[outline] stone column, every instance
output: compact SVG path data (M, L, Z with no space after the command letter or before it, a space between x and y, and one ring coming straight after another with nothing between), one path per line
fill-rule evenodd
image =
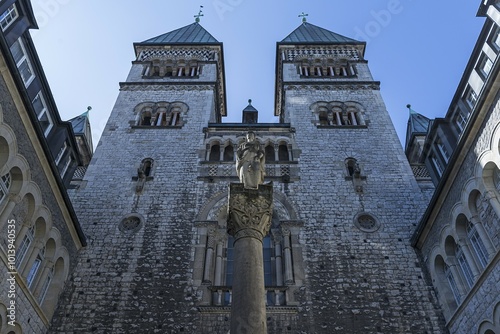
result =
M230 184L227 227L228 233L234 237L234 273L232 293L230 334L267 334L264 278L262 244L262 240L269 231L271 225L272 211L272 200L273 188L272 184L260 184L257 189L246 189L243 184Z

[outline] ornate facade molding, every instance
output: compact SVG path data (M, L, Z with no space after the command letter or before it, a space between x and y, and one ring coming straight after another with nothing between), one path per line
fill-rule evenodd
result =
M332 47L322 46L315 47L310 47L296 48L287 50L283 50L283 61L297 61L302 59L319 58L325 58L325 56L331 56L331 58L341 60L348 60L355 61L362 60L357 49L353 47L343 46Z
M300 83L288 84L284 86L284 90L294 91L303 90L314 90L319 91L328 90L330 91L347 90L351 91L356 90L380 90L380 83L378 82L363 83L347 82L339 82L335 84L325 84L327 85L319 84L313 84L310 82L301 84Z
M138 56L137 61L150 61L155 59L164 60L170 60L174 61L179 60L184 60L188 61L192 60L205 61L215 61L218 57L218 53L214 49L208 48L194 49L191 45L190 48L181 49L175 48L177 49L150 48L142 50Z
M213 90L215 85L207 84L201 84L203 85L196 84L192 84L184 82L174 82L176 83L168 82L153 82L144 84L142 83L137 83L122 82L120 85L120 91L198 91Z

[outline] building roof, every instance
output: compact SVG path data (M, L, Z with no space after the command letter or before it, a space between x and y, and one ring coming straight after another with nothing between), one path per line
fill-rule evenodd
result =
M407 107L409 110L409 117L407 125L406 137L405 150L407 150L412 144L413 138L416 136L426 136L429 128L432 122L430 119L415 111L411 107L408 103Z
M256 108L251 104L252 100L250 98L248 101L248 106L243 109L243 112L258 112Z
M72 126L73 130L74 133L78 135L79 134L85 134L86 126L89 121L88 117L89 117L88 113L88 109L87 111L78 116L75 117L69 120Z
M191 24L186 26L149 39L144 41L138 44L204 44L219 43L214 37L201 26L197 21Z
M352 39L330 31L307 22L303 22L302 24L286 37L281 42L298 43L362 43L362 42Z
M408 122L408 129L410 133L427 133L429 127L430 121L430 119L415 111L409 107L410 114Z

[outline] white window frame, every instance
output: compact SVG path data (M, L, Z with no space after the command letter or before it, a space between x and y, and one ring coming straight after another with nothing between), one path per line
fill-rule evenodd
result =
M479 65L479 68L482 74L486 77L489 75L493 66L493 62L492 61L488 56L484 55L483 56Z
M460 134L464 130L467 124L468 120L470 116L470 111L468 110L463 111L465 110L458 109L458 115L457 113L456 123L459 129L460 129Z
M67 156L66 161L64 166L61 172L61 177L62 179L65 175L70 165L73 160L73 156L70 154L68 155Z
M465 99L467 103L471 110L473 110L476 105L478 100L478 96L474 90L469 86L468 90L466 92Z
M495 35L494 36L491 40L491 41L493 45L496 50L500 50L500 27L497 27L494 32Z
M28 57L24 44L22 41L21 37L15 41L11 47L11 53L14 55L12 52L12 49L16 43L18 44L21 51L22 55L19 60L16 61L16 66L18 69L22 79L25 85L25 87L28 87L35 77L35 74L32 67L31 62ZM21 71L21 67L25 62L30 75L27 79L23 76L23 72Z
M67 142L65 141L58 154L55 159L56 166L57 165L59 165L59 161L60 162L68 147Z
M4 12L0 15L0 26L2 30L3 31L4 31L17 19L19 15L15 3L14 3Z
M437 142L437 146L441 154L447 163L449 161L450 155L444 144L440 138Z
M438 172L439 176L442 176L444 172L445 168L439 160L435 155L432 155L432 160L437 172Z
M41 91L35 96L35 97L32 102L33 106L35 106L35 102L37 98L40 99L41 104L43 108L39 111L34 108L37 114L37 117L40 123L40 121L45 115L48 120L49 125L47 127L44 131L44 134L46 138L53 126L53 122L51 117L48 111L45 100Z

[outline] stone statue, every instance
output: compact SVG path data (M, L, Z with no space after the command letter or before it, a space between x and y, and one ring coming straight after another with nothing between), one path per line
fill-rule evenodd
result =
M246 141L239 146L237 151L236 170L241 183L243 183L245 188L253 189L257 189L259 184L263 184L265 173L265 152L261 149L260 144L255 137L255 132L249 131L246 136Z

